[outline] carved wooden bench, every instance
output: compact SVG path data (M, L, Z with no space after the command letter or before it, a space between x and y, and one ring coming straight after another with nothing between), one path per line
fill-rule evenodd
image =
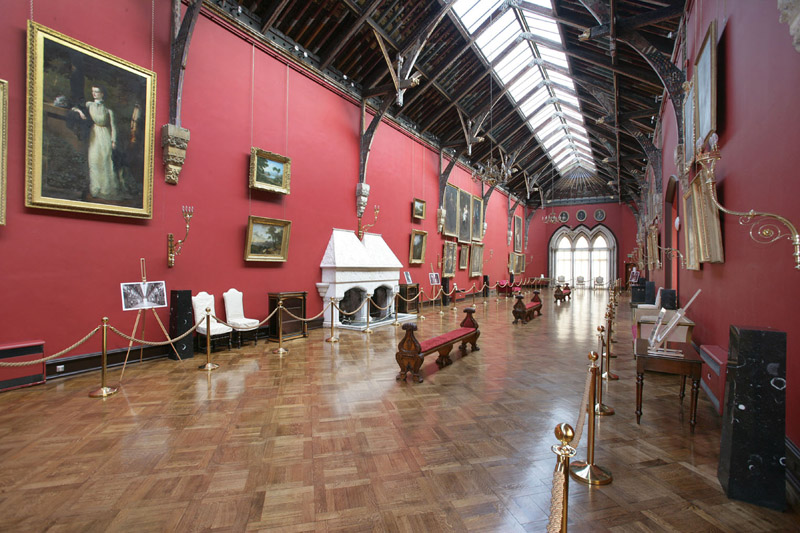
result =
M470 343L473 351L478 351L477 339L481 335L474 317L475 308L469 307L463 310L467 315L461 323L460 328L427 340L419 342L413 333L418 329L416 323L407 323L402 326L406 336L399 343L396 358L400 371L396 378L398 380L405 379L410 371L413 380L421 384L423 380L419 373L425 355L438 351L439 356L435 362L441 367L452 363L449 354L454 344L460 342L460 348L462 356L467 354L466 344Z
M514 306L512 312L515 319L512 323L516 324L521 319L524 325L530 320L535 318L537 311L540 316L541 314L542 303L539 295L539 291L534 291L534 295L530 303L525 304L523 300L525 296L521 295L516 295L517 301Z
M567 299L571 300L571 290L568 283L566 283L563 289L560 285L556 285L554 293L554 302L563 301Z

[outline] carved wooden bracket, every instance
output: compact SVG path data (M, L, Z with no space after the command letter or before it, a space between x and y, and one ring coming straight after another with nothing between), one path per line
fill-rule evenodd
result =
M178 184L179 177L186 155L190 134L189 130L181 127L180 116L183 81L191 38L202 6L202 0L196 0L188 6L182 22L180 22L180 0L173 0L172 11L173 29L171 47L170 80L170 123L162 126L162 146L165 169L165 182L171 184Z

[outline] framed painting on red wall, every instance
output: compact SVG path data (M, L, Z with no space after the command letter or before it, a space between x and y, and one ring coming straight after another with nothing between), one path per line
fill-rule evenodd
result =
M25 206L30 207L143 218L152 218L153 155L156 73L33 22L28 22L28 64L26 188Z
M291 165L291 158L251 146L251 156L249 178L249 188L264 190L288 195L290 191Z

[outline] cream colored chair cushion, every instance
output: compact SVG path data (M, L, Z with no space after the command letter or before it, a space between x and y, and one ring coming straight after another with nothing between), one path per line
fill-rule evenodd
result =
M241 331L249 331L255 329L258 325L259 321L257 319L245 318L243 308L243 293L234 288L231 288L223 294L226 316L226 322L234 326Z
M192 303L195 320L195 323L200 324L197 329L198 334L202 335L206 335L206 308L210 308L211 316L210 324L211 328L210 334L213 336L232 332L232 328L226 325L219 323L215 318L216 314L215 307L214 296L204 291L192 297Z

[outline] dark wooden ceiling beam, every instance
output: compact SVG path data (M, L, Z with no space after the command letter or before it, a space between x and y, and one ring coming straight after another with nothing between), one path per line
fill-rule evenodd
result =
M642 27L677 18L683 14L683 2L671 4L667 7L650 11L634 16L623 18L617 17L616 23L617 27L617 31L622 32L642 28ZM596 39L602 37L609 37L612 23L608 22L586 29L580 37L583 40Z
M282 0L273 7L272 11L268 14L263 23L261 27L261 33L265 33L272 27L273 27L278 18L289 3L289 0Z
M320 66L320 70L324 70L330 66L335 59L337 55L341 50L363 26L365 22L369 19L383 0L373 0L362 12L356 21L348 30L344 35L340 37L327 54Z

